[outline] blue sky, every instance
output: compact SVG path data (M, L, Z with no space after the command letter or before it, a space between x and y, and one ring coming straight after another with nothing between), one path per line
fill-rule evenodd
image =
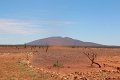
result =
M1 0L0 3L0 44L21 44L38 39L54 36L57 36L70 37L84 41L93 42L110 45L119 45L120 47L120 0Z

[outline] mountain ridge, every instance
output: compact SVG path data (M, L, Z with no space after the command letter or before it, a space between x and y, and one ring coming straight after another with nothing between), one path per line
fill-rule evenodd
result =
M47 37L49 38L45 38L32 41L27 43L27 45L44 45L57 46L104 46L101 44L90 42L86 42L79 40L68 37Z

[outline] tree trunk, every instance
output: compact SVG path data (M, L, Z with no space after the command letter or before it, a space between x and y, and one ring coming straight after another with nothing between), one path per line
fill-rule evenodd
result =
M101 65L99 63L95 62L92 63L95 64L99 66L100 69L101 67Z

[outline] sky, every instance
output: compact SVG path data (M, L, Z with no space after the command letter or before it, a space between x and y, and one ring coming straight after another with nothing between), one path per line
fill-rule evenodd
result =
M0 0L0 44L23 44L31 41L48 37L59 36L66 37L70 37L76 39L77 39L88 42L93 42L108 45L116 45L120 46L120 0Z

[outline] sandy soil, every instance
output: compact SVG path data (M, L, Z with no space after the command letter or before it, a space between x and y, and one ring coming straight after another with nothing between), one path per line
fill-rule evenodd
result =
M120 65L120 48L81 48L55 47L49 47L48 51L46 53L46 47L28 47L26 48L22 47L18 47L15 46L11 47L0 47L0 70L0 80L11 80L11 75L13 79L14 80L33 80L33 76L33 75L31 76L30 74L28 75L29 72L25 72L23 78L19 78L23 75L20 75L23 73L20 69L19 65L15 63L22 61L22 62L26 61L30 61L27 65L27 66L33 68L37 68L34 70L41 71L44 75L44 71L45 73L45 75L47 77L46 74L46 72L49 73L49 77L49 78L45 78L44 79L37 76L39 75L39 76L42 75L37 73L36 77L38 78L34 78L36 80L74 80L120 80L120 69L119 71ZM83 53L84 52L89 52L87 53L93 52L97 54L97 58L94 60L99 63L102 67L100 68L96 65L92 66L92 67L90 66L91 62L90 61ZM57 60L60 65L60 67L53 67L54 64L56 64ZM56 76L60 78L55 78L54 76L50 76L52 75L58 75ZM5 76L9 76L9 77L5 79ZM17 75L14 75L14 73L17 73ZM25 67L25 71L27 68L27 67ZM13 72L13 75L10 73Z

